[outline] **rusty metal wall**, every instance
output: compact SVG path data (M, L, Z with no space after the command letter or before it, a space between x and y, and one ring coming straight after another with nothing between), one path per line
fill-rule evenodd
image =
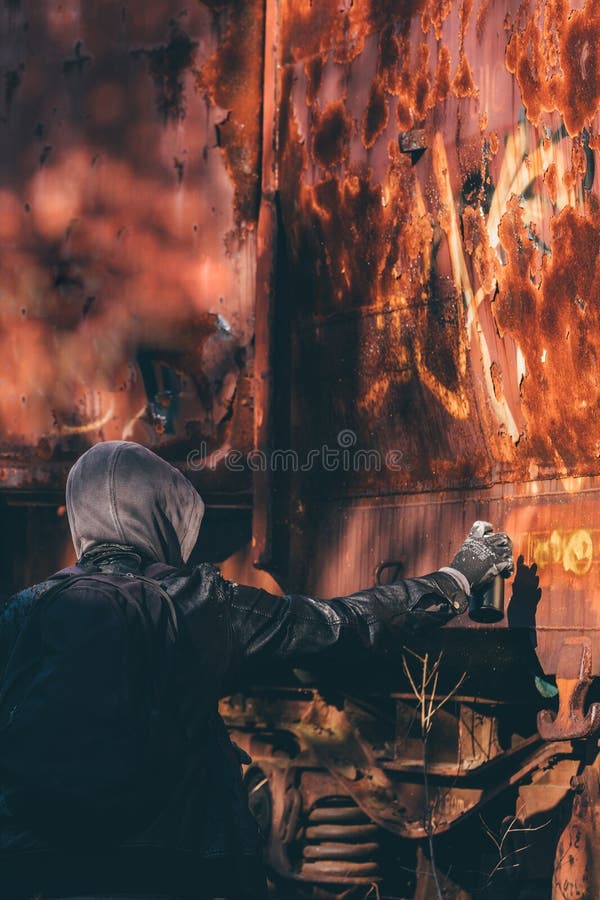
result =
M208 455L232 444L247 449L252 446L252 351L256 223L258 214L263 46L263 2L145 4L136 0L41 2L10 0L0 10L1 49L0 146L0 325L3 351L0 360L0 486L7 488L62 488L67 464L85 447L101 439L130 438L156 448L183 463L189 448ZM249 479L199 466L192 472L208 490L249 491Z
M552 672L562 637L571 629L594 636L594 667L600 673L600 505L598 254L600 226L596 165L600 126L600 13L593 2L518 2L514 0L406 0L402 2L309 3L280 0L279 11L279 187L285 248L283 253L293 345L291 423L297 464L290 463L291 581L330 596L371 583L373 568L383 558L402 558L406 572L416 574L447 561L473 517L487 517L512 532L523 563L517 588L527 599L513 606L512 625L538 626L538 651L543 664Z
M0 113L0 330L0 480L5 490L21 493L61 489L70 460L93 441L124 437L140 440L182 463L191 448L221 463L187 469L200 488L223 503L248 505L254 480L256 555L293 585L331 595L370 583L376 562L401 556L409 573L445 562L472 516L487 516L513 533L531 583L519 625L537 624L540 657L552 669L564 628L597 632L599 447L597 354L600 337L596 269L600 232L596 163L600 104L599 13L591 2L468 0L330 3L269 1L145 5L137 0L51 3L12 0L0 10L3 97ZM255 445L296 455L255 470L221 464L229 448L245 453ZM63 527L45 545L47 556L63 560ZM536 564L543 596L537 596L531 564ZM259 371L253 371L255 333Z

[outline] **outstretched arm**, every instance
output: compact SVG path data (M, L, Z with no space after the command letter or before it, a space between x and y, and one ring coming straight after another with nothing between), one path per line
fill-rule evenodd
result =
M300 665L319 659L351 659L355 651L363 649L381 652L426 630L443 624L467 609L469 589L489 582L496 574L510 574L512 570L511 542L505 534L493 534L488 523L476 523L449 567L422 577L405 579L389 585L377 587L329 600L294 594L279 597L262 590L233 584L231 607L234 642L237 657L259 661L278 660Z

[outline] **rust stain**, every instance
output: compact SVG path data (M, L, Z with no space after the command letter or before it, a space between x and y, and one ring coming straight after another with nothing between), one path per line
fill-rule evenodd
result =
M477 88L474 81L472 70L464 50L465 37L470 21L473 4L473 0L460 0L459 10L460 26L459 49L459 62L458 67L451 85L454 94L459 98L463 98L477 94Z
M528 416L537 425L530 435L532 457L555 459L563 472L575 467L580 471L594 471L598 449L598 436L594 428L590 428L590 418L600 402L600 382L598 376L598 354L595 338L600 328L598 285L598 256L600 249L600 211L596 200L590 201L587 213L581 216L568 206L551 222L553 255L542 260L523 217L518 201L514 198L500 224L500 240L506 254L507 264L499 272L499 294L496 304L496 318L501 329L519 337L527 362L527 376L522 387L523 404ZM532 273L541 271L541 285L534 284ZM546 402L539 404L540 390ZM523 330L525 321L531 326Z
M539 1L523 3L513 24L506 52L506 65L508 70L515 75L529 119L538 126L542 112L560 111L568 133L573 136L580 133L591 121L600 107L600 49L597 37L600 26L600 7L592 0L587 0L581 9L570 9L570 4L560 0L544 3Z
M318 117L315 128L312 148L315 160L326 169L331 169L346 161L348 157L349 143L353 127L352 117L348 114L343 101L334 101L326 107Z
M451 11L452 5L452 0L440 0L440 2L435 2L435 0L430 0L425 7L422 14L421 23L423 32L426 33L431 29L433 29L437 42L442 40L442 28Z
M466 56L462 55L456 72L451 84L452 91L457 97L462 98L468 97L477 93L472 71Z
M1 119L4 121L8 121L11 109L19 88L22 82L25 70L25 65L21 64L14 68L7 67L2 73L4 84L4 102L5 112Z
M395 33L394 23L389 23L382 30L379 39L379 48L378 69L381 74L383 85L386 91L392 94L396 94L399 90L398 83L402 60L402 45L401 41Z
M383 83L380 78L376 78L372 84L368 103L363 117L362 130L362 140L364 145L367 149L373 146L387 125L389 117L389 105L386 96Z
M187 70L193 67L198 45L174 19L170 23L169 41L165 44L149 49L131 50L132 57L147 57L150 71L156 88L156 105L159 113L165 121L169 119L178 120L185 118L186 104L183 76ZM84 64L91 61L91 54L82 54L80 41L76 46L74 59L67 61L62 68L66 72L74 68L81 72Z
M475 272L477 282L486 294L490 293L494 289L496 277L496 258L491 248L485 223L477 209L472 206L467 206L462 214L463 237L465 249L472 262Z
M198 89L207 94L212 104L225 110L225 116L217 127L217 140L225 158L228 171L235 186L234 204L238 223L253 227L258 217L260 141L262 94L264 3L259 0L238 0L229 11L226 35L215 54L202 67L197 80Z
M491 375L495 397L500 401L503 399L504 395L502 369L496 360L493 360L491 368Z
M491 0L481 0L479 8L477 12L476 21L476 32L478 41L481 43L483 39L486 26L488 25L489 13Z
M420 44L418 52L418 57L417 72L415 80L414 93L414 112L416 120L420 121L424 119L427 113L435 104L435 97L430 93L431 86L430 51L427 44Z
M336 63L350 63L363 52L366 38L373 33L379 33L383 49L382 58L395 67L399 46L398 37L407 37L413 19L420 16L422 33L432 31L437 42L442 40L444 23L450 15L453 7L452 0L386 0L379 2L364 0L346 4L324 3L319 5L318 16L309 0L299 3L294 0L288 0L282 6L281 14L282 22L282 60L284 64L317 54L325 55L331 52ZM473 0L463 0L461 9L465 30L471 15ZM487 0L479 11L478 22L483 22L487 7ZM397 31L396 37L391 33Z
M283 19L285 73L282 86L281 172L284 219L290 238L291 265L300 286L298 308L321 317L354 309L398 310L399 326L381 325L400 359L408 352L428 410L441 421L476 419L488 439L489 451L506 477L526 476L531 470L565 473L580 451L564 456L548 438L549 403L540 417L539 396L550 376L558 393L561 361L574 332L559 338L544 323L541 334L537 318L548 315L553 280L569 250L556 238L569 210L591 223L594 219L594 152L598 145L588 116L586 132L570 138L557 106L550 116L542 103L538 129L519 114L519 95L510 92L510 69L520 63L524 77L545 76L545 90L568 90L562 58L569 40L576 42L591 78L593 63L580 38L565 36L564 21L580 35L584 19L596 30L589 3L584 4L579 16L564 3L510 5L507 16L487 0L454 3L406 3L389 11L384 22L364 1L328 13L317 44L317 15L308 8L284 7ZM349 390L382 413L393 408L394 382L384 371L371 391L346 373ZM302 66L311 114L296 110L291 86ZM398 163L398 144L389 141L388 104L397 124L406 162ZM578 471L592 471L595 457L586 455L597 439L594 434L579 458ZM357 326L355 360L373 351ZM569 416L567 399L561 398L557 421ZM361 78L369 87L357 90L354 59ZM349 198L369 197L361 211ZM582 424L566 429L565 446ZM585 330L592 355L594 326ZM362 157L353 131L360 127ZM590 381L577 392L582 404ZM303 269L302 259L311 259L312 272ZM442 466L436 459L438 483L442 483ZM524 321L530 322L527 337L521 337ZM582 303L593 302L582 286ZM353 246L351 253L343 237L344 229ZM365 30L362 43L357 33L360 22ZM349 409L340 398L340 415ZM331 100L334 83L340 99ZM356 216L362 228L354 233Z
M307 80L307 88L306 101L309 106L315 102L321 84L323 71L323 59L321 55L317 54L306 61L304 67Z
M446 99L450 91L451 85L450 72L451 74L451 58L449 48L443 44L439 46L438 55L438 62L435 80L435 100L438 103Z
M553 205L556 205L557 199L558 184L557 183L557 170L556 163L551 163L545 171L544 174L544 182L548 191L549 196Z
M449 57L440 51L434 91L431 86L432 76L430 62L430 49L426 43L420 43L416 50L416 61L411 56L411 47L404 38L401 45L403 62L398 79L398 88L396 92L399 98L396 110L396 117L400 130L409 130L416 124L420 124L425 118L429 110L433 108L439 95L448 89L444 83L448 80L449 66Z

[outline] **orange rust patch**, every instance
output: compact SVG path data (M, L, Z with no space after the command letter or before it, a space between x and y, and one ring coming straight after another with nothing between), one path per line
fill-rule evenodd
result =
M567 206L551 223L551 255L540 261L516 200L509 201L509 210L501 221L499 232L507 263L498 269L499 293L495 304L497 321L501 329L514 335L523 350L528 375L522 386L523 409L530 423L528 435L534 459L560 459L559 469L565 472L574 467L588 472L595 464L597 433L589 425L600 404L600 383L598 377L598 359L600 352L597 336L600 332L600 273L598 269L600 246L600 213L597 200L591 195L585 217ZM539 289L532 283L531 274L542 273Z
M320 116L317 123L312 144L313 156L320 165L327 169L335 167L347 159L349 142L353 126L352 119L346 109L344 102L340 100L329 104Z
M362 138L363 144L367 149L373 146L378 138L385 129L387 125L389 117L389 107L381 79L376 77L372 84L368 102L363 118L362 127Z
M557 201L558 183L557 167L555 163L551 163L546 170L544 174L544 183L547 189L551 202L555 205Z
M334 60L341 63L351 62L362 52L367 35L379 32L392 22L401 33L406 34L410 27L411 19L422 12L429 2L437 5L434 0L357 0L343 8L339 3L328 0L315 4L306 0L285 0L281 4L280 16L282 24L280 41L283 65L316 54L325 55L332 51Z
M490 245L485 223L478 210L468 206L464 211L462 217L465 250L471 257L478 282L486 293L492 292L495 282L495 274L496 260Z
M430 218L426 214L419 217L415 216L407 223L403 238L404 247L408 256L412 261L416 261L421 257L425 256L426 250L431 243L434 233Z
M473 77L472 70L464 53L461 58L451 86L454 94L459 98L463 98L475 95L478 93Z
M436 39L440 42L442 35L442 27L451 10L451 0L430 0L423 12L421 22L423 32L426 33L433 27Z
M459 64L452 83L452 88L453 92L457 97L462 98L475 95L478 93L473 77L471 68L464 52L464 42L472 11L472 0L461 0L459 9L460 13Z
M415 79L414 92L414 108L417 121L424 119L428 111L435 103L435 97L431 95L430 91L431 85L431 72L429 63L430 55L429 47L425 44L420 44L419 51L418 67Z
M235 4L235 15L231 14L225 39L217 51L202 68L198 77L198 89L206 93L213 104L230 112L219 126L218 134L220 146L224 155L228 172L235 186L235 207L238 224L255 221L258 215L260 126L261 121L263 60L256 48L262 46L264 19L264 4L259 0L244 0Z
M450 82L451 59L449 48L445 45L440 45L438 52L438 62L435 79L435 96L437 101L440 102L446 99L450 91Z
M321 83L323 68L323 61L321 55L315 55L306 61L304 67L305 73L307 80L307 88L306 101L309 106L315 102Z
M482 0L482 1L478 10L476 20L476 33L478 41L481 42L487 24L487 20L490 3L490 0Z
M517 32L513 33L506 50L505 61L506 69L515 75L521 91L522 98L528 117L534 124L538 124L540 114L543 108L548 108L547 86L543 78L543 58L541 50L541 32L532 18L522 33Z
M568 133L573 136L581 132L585 125L589 123L600 107L600 6L593 0L587 0L580 10L571 10L565 0L554 0L545 4L537 0L534 4L530 1L522 5L517 22L512 24L512 33L508 43L505 59L507 70L516 76L528 117L534 124L538 125L542 111L558 110L562 114Z
M313 185L305 184L306 145L299 140L296 121L290 113L290 99L284 90L282 110L282 170L286 172L285 189L282 193L282 216L289 235L290 247L298 280L297 291L299 304L311 297L316 309L324 312L338 307L388 303L390 299L419 294L428 277L422 253L431 239L431 227L428 220L415 215L413 200L415 185L415 171L410 159L392 141L385 185L372 180L372 172L364 165L349 165L344 178L334 178L328 173L344 156L350 122L340 101L326 108L325 128L319 123L313 146L314 155L328 171L327 177ZM384 204L386 195L394 199Z
M464 43L464 38L469 25L471 15L473 6L473 0L461 0L460 7L461 29L461 39Z
M562 110L567 130L573 135L580 132L584 126L596 113L600 105L600 8L597 3L588 1L583 9L572 13L567 20L567 25L560 39L560 63L565 73L557 104Z
M495 360L491 363L490 372L495 398L500 402L504 397L503 376L501 367L498 362Z
M379 53L378 66L385 90L393 94L398 93L398 80L399 68L401 64L401 48L400 43L395 34L394 26L391 22L382 30L379 41Z
M576 137L573 141L571 149L571 169L574 180L582 179L586 172L587 166L587 162L584 148L580 139Z

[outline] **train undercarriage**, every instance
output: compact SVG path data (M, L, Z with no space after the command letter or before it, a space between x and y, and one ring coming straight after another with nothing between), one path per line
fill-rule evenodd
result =
M556 697L556 680L536 675L533 656L525 662L524 644L504 640L498 668L511 664L513 671L497 671L495 698L469 693L482 673L475 668L459 677L458 642L436 642L421 653L405 648L396 661L404 672L395 691L377 689L378 672L367 686L348 675L315 679L301 671L225 699L220 706L234 741L253 758L245 774L251 805L266 843L266 855L275 897L439 899L514 898L537 900L594 897L597 884L593 852L599 765L594 733L567 740L565 733L575 734L577 716L568 680L557 681L566 699ZM577 690L586 694L592 679L579 679ZM571 726L562 719L565 705L569 705ZM585 701L586 714L595 706Z

